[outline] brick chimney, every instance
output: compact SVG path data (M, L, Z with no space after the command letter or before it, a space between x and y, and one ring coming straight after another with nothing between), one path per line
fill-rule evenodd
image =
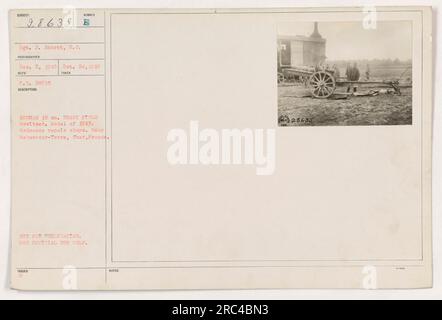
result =
M322 37L319 32L318 27L318 22L315 22L314 25L314 31L311 35L310 37L313 38L322 39Z

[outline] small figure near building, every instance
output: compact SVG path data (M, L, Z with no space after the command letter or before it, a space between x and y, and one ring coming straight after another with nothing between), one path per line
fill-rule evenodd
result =
M370 81L370 66L368 63L367 65L365 74L367 82L369 79Z

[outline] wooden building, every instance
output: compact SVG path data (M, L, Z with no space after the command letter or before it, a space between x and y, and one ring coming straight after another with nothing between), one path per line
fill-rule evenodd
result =
M320 35L317 21L314 24L314 32L309 36L278 36L278 67L282 68L285 67L297 67L302 66L313 67L325 61L326 57L326 40Z

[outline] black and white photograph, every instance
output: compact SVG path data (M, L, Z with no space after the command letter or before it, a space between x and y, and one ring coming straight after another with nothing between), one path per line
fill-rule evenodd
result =
M295 22L279 23L278 28L277 53L278 110L278 126L306 126L409 125L413 124L412 109L412 59L413 55L412 36L412 23L408 21L378 21L373 25L368 26L361 22Z

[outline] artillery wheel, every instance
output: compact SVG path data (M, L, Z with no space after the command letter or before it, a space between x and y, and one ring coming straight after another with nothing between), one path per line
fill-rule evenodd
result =
M308 85L312 94L315 98L319 98L324 99L330 97L334 92L336 88L336 83L335 79L331 73L324 71L317 71L310 76L308 83Z
M285 77L284 74L279 72L278 75L277 82L280 83L284 82L285 81Z

